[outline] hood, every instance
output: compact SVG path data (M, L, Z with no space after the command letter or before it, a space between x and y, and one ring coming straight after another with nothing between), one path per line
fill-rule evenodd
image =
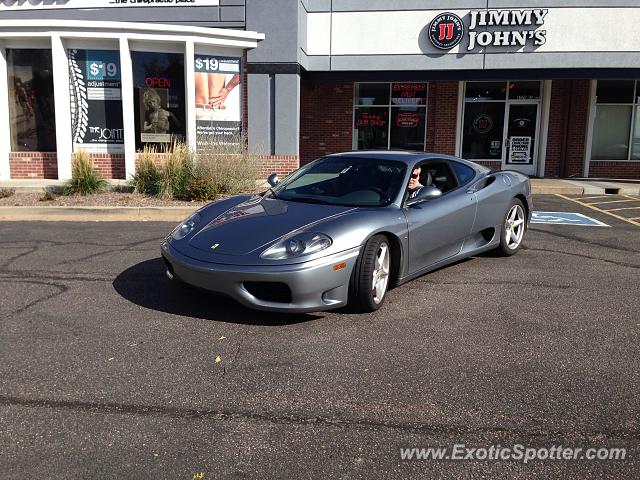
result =
M189 246L205 252L227 255L245 255L293 231L320 221L344 214L356 208L351 207L302 203L262 197L252 197L215 218L195 233L189 241Z

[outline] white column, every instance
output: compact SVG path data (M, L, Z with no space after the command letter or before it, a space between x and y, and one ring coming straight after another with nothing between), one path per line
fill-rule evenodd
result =
M186 118L187 126L186 131L187 143L191 149L195 150L196 146L196 118L195 95L195 77L194 54L194 42L189 40L185 42L185 57L184 61L185 69L186 111Z
M123 37L119 40L120 52L121 86L121 96L123 116L124 141L125 159L125 177L128 179L135 174L135 159L136 153L135 138L136 132L134 112L134 89L132 63L128 39Z
M71 133L70 87L68 60L67 53L60 35L51 35L52 55L56 133L58 178L65 180L71 178L72 132Z
M10 127L9 114L9 103L7 75L6 50L3 44L0 43L0 180L6 180L10 179L10 171L9 156L11 149Z

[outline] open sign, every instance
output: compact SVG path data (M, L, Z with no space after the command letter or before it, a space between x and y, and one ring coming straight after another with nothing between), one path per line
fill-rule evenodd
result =
M172 84L171 79L160 77L146 77L145 80L145 86L151 88L171 88Z

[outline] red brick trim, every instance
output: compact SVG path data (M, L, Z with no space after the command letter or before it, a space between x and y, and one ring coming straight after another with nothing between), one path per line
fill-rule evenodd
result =
M300 158L294 155L290 156L275 155L273 156L259 156L260 172L260 177L265 178L272 173L276 173L280 176L285 176L300 167Z
M458 115L458 97L459 81L442 81L440 82L429 82L427 121L426 148L427 152L455 155L456 138Z
M313 83L304 79L301 86L300 127L300 164L303 165L323 155L352 150L353 83L339 83L335 82L319 83Z
M90 153L94 166L101 176L102 177L108 179L126 179L125 168L125 158L124 154L94 153Z
M589 178L596 178L640 179L640 161L628 161L624 162L606 161L591 161L589 167Z
M58 179L57 156L57 152L9 152L10 175L10 179Z

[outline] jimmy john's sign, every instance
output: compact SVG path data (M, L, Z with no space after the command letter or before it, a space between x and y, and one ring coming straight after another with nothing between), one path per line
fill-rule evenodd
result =
M465 29L467 41L466 50L469 51L490 46L501 47L524 47L528 45L540 46L545 44L547 32L544 28L545 18L548 13L548 9L519 9L515 10L481 10L471 11L466 22L454 13L447 12L439 14L432 20L427 31L431 43L437 48L443 50L450 50L459 44L465 37Z

